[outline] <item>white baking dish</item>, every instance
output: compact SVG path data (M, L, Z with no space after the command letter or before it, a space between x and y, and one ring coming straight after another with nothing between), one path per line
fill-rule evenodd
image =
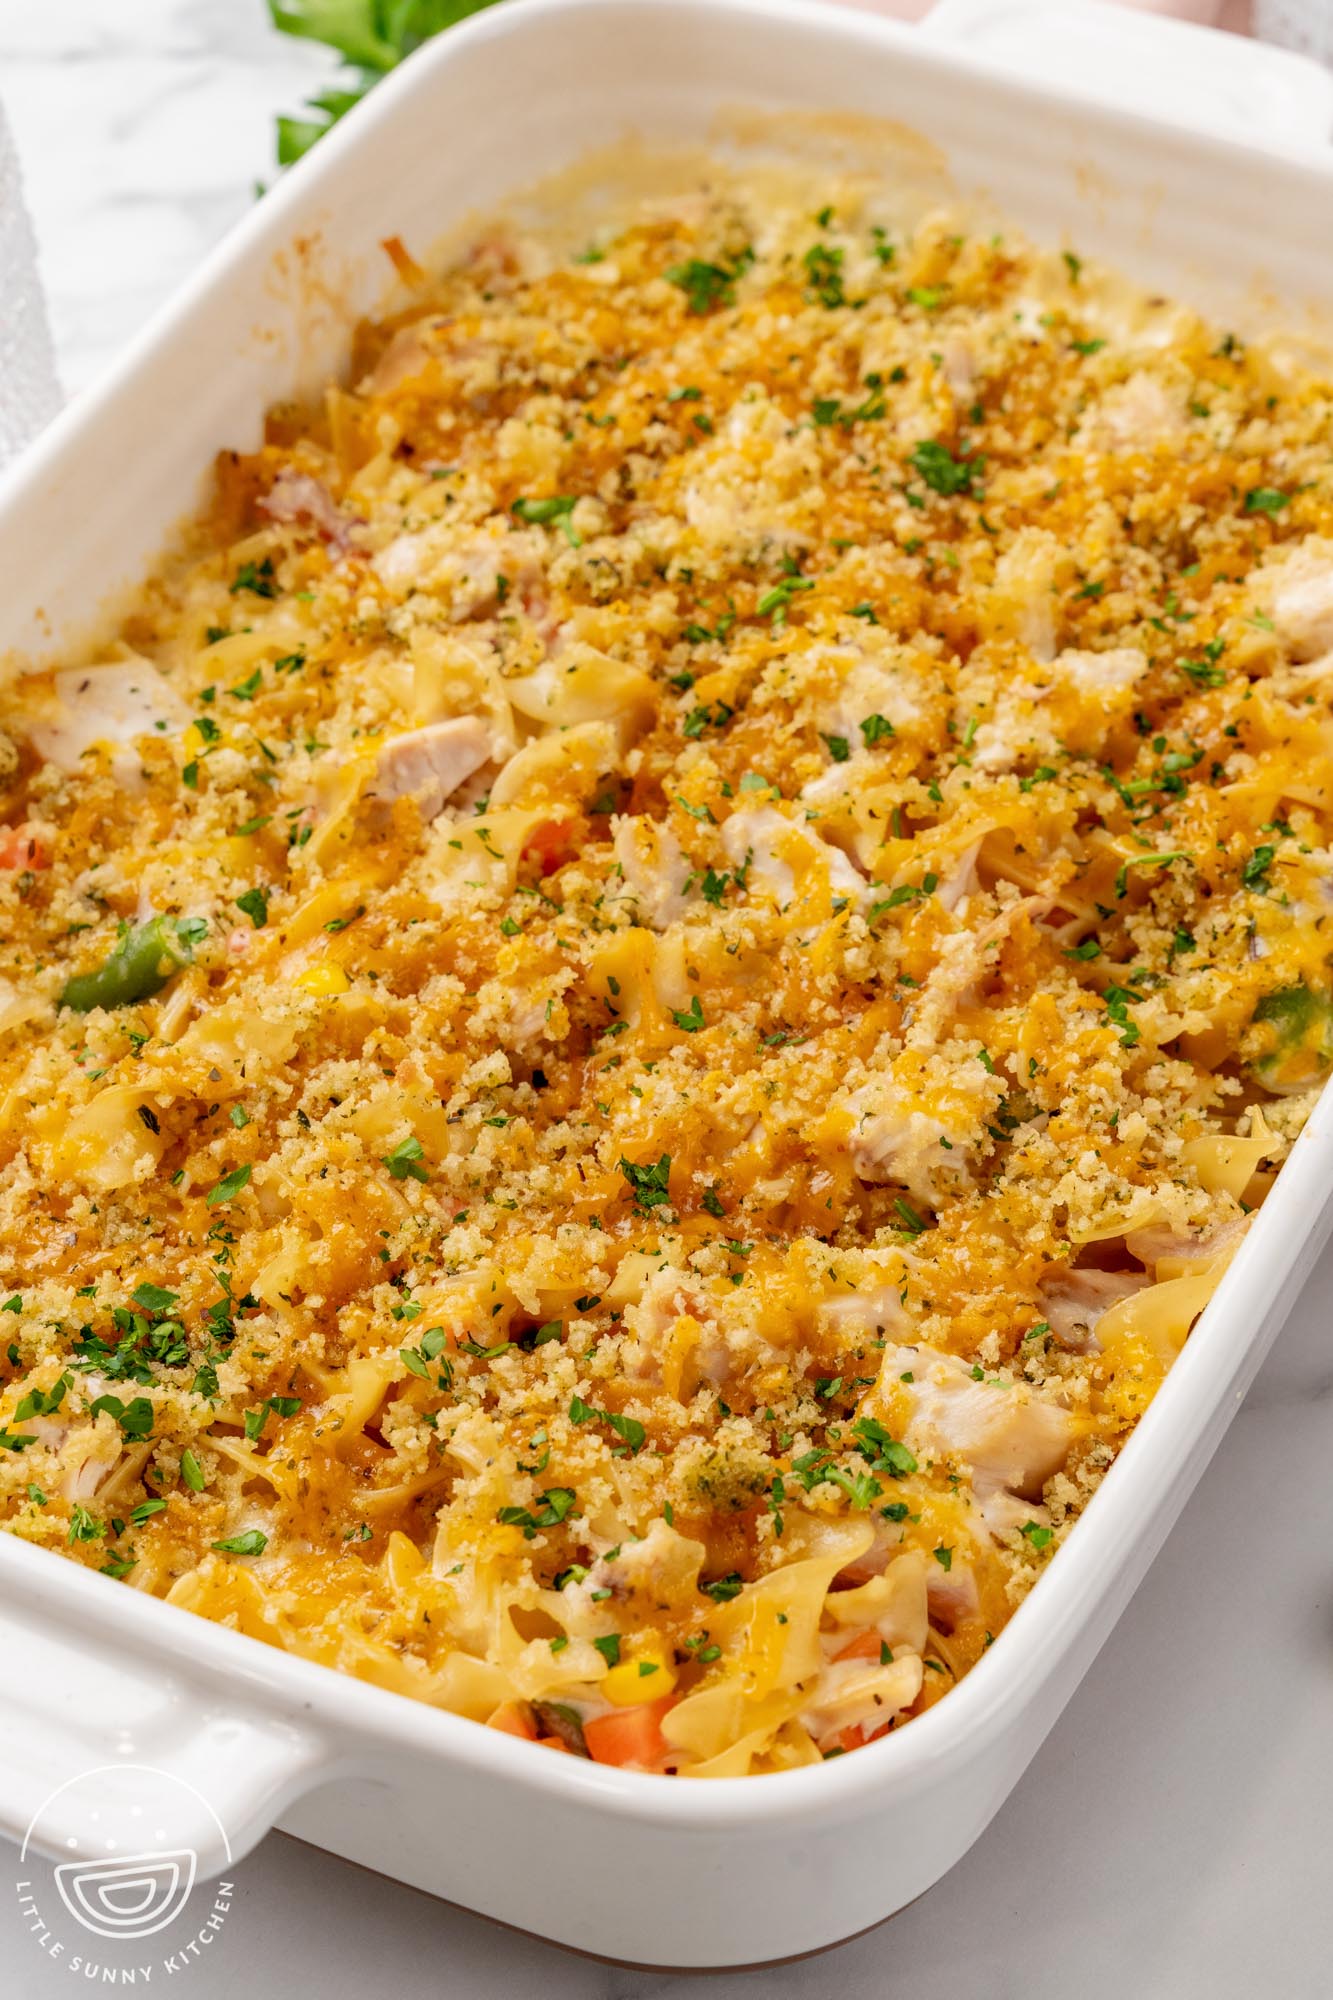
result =
M337 368L349 320L379 297L386 234L422 247L459 219L625 132L670 142L704 139L720 106L889 119L927 136L966 195L985 195L1025 230L1109 256L1132 274L1250 327L1265 312L1313 328L1333 310L1327 231L1333 207L1333 80L1298 60L1145 16L1038 0L946 0L923 31L788 0L524 0L473 20L417 57L255 211L102 389L60 420L0 490L0 642L46 656L147 563L195 497L215 447L254 442L265 404ZM0 1535L5 1701L0 1707L0 1829L16 1837L55 1786L111 1757L137 1759L188 1779L220 1818L172 1830L217 1873L275 1824L379 1871L551 1938L605 1955L665 1966L732 1966L810 1951L872 1925L929 1887L975 1839L1018 1778L1134 1589L1238 1405L1333 1221L1333 1098L1326 1096L1203 1322L1052 1570L962 1687L904 1731L817 1770L691 1785L538 1754L515 1739L325 1672ZM1142 81L1154 116L1112 109L1093 92L1133 94ZM51 1850L68 1835L46 1812ZM1016 63L1049 79L1018 81Z

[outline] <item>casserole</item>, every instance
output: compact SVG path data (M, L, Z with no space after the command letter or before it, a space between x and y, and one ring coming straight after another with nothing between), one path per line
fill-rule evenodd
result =
M76 1722L92 1749L109 1723L133 1731L144 1754L193 1776L240 1846L298 1789L343 1772L338 1838L329 1838L330 1795L285 1822L298 1832L320 1824L326 1845L567 1941L660 1963L672 1957L675 1913L688 1906L699 1963L739 1962L810 1948L869 1923L927 1885L983 1825L1090 1654L1220 1424L1225 1397L1252 1369L1298 1274L1292 1265L1274 1297L1261 1249L1282 1225L1266 1213L1203 1327L1080 1532L1078 1542L969 1685L905 1736L841 1767L766 1783L762 1797L687 1797L597 1771L520 1772L508 1744L477 1743L463 1726L267 1656L257 1661L229 1634L186 1630L154 1604L104 1606L89 1578L47 1576L40 1557L14 1550L15 1656L24 1703L43 1691L57 1717L77 1704L59 1668L63 1630L85 1617L122 1635L124 1671ZM276 239L312 222L327 197L341 243L355 242L359 223L368 240L387 227L429 232L425 194L369 202L354 130L258 224L248 302L269 341L231 393L221 394L230 351L210 293L185 310L178 339L158 342L120 393L159 396L201 368L210 393L189 446L169 465L131 464L119 490L119 543L102 513L85 526L78 590L130 574L187 498L186 474L299 372L317 375L333 363L341 328L327 294L288 321L263 296L275 273L260 260ZM738 58L756 14L742 7L704 14L644 7L622 10L626 74L658 34L679 62L682 93L704 67L718 102L742 95L865 111L878 90L852 87L860 51L895 50L894 90L910 76L938 115L968 131L968 148L1003 141L1013 168L1036 165L1016 137L1030 94L994 86L881 30L782 11L765 41L763 90L741 72L728 84L726 34ZM536 6L480 24L395 86L383 116L410 157L412 113L429 120L450 88L476 100L479 62L542 75L557 58L571 85L589 86L607 8ZM124 416L104 404L43 449L10 500L10 549L60 622L49 508L112 461ZM1313 1256L1326 1134L1319 1113L1285 1173L1280 1198L1288 1244ZM653 95L637 100L603 62L596 84L615 83L638 124L655 135L695 137L712 104L669 104L670 65L653 55ZM1079 215L1079 237L1175 290L1189 289L1166 221L1150 255L1132 257L1115 234L1127 218L1107 196L1101 232ZM1302 212L1314 237L1319 170L1295 157L1264 169L1281 187L1287 276L1300 265ZM23 1783L37 1796L61 1772L62 1754L29 1723L11 1758L20 1779L13 1826L23 1825ZM447 1811L470 1839L431 1851L438 1803L419 1780L424 1750L438 1737L455 1777ZM561 131L538 119L529 169L544 170L577 149L574 109ZM1163 140L1185 186L1220 171L1215 145ZM1088 120L1081 152L1109 164L1133 122ZM1073 219L1028 198L1021 171L1003 206L1031 228ZM879 1811L885 1835L910 1824L910 1851L871 1868ZM483 201L501 192L508 162L477 149ZM138 1677L152 1653L181 1661L154 1684ZM189 1742L192 1679L208 1720ZM501 1884L486 1863L502 1840L510 1858ZM893 1764L856 1779L853 1767L893 1751ZM1238 187L1248 186L1259 156L1237 156ZM355 269L342 272L345 304L359 303ZM418 1768L416 1802L400 1788L409 1760ZM798 96L776 76L786 66L805 77ZM964 184L976 182L976 154L957 163ZM1216 289L1234 311L1234 268ZM732 1849L744 1842L744 1882L737 1879ZM802 1893L773 1898L785 1878ZM517 1797L529 1797L518 1832ZM1183 205L1172 224L1188 234Z

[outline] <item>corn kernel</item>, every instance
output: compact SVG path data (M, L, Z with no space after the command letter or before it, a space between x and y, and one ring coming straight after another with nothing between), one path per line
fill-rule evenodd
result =
M347 974L341 966L331 961L322 961L307 968L297 975L295 984L319 998L336 996L349 991L351 982Z
M223 739L216 731L210 738L193 722L188 725L183 733L182 741L187 759L194 760L202 756L211 749L215 749L221 746Z
M615 1706L629 1706L656 1700L673 1692L677 1676L660 1648L650 1648L629 1659L623 1660L608 1670L600 1684L602 1694Z

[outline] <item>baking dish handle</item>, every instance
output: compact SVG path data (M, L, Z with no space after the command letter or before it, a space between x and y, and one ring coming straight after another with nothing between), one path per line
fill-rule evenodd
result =
M134 1830L148 1820L172 1851L193 1856L192 1878L206 1881L226 1876L293 1800L331 1775L330 1748L304 1714L284 1718L259 1679L211 1670L158 1642L140 1611L163 1613L161 1604L131 1598L114 1648L95 1646L93 1606L71 1602L62 1588L47 1589L49 1553L21 1546L5 1549L6 1565L31 1570L32 1588L17 1593L7 1583L0 1627L4 1698L0 1705L0 1832L24 1848L63 1862L133 1845ZM75 1586L98 1588L97 1580L73 1571Z
M1246 138L1259 143L1329 143L1333 138L1333 74L1309 57L1229 33L1102 0L937 0L918 32L988 63L1081 95L1235 139Z

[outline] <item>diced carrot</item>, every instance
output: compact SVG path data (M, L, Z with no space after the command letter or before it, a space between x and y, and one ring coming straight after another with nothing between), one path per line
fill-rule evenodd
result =
M860 1658L879 1659L882 1643L881 1637L877 1629L871 1627L859 1634L833 1656L836 1661Z
M536 1726L529 1706L524 1702L510 1701L500 1705L487 1720L487 1726L535 1742L537 1738Z
M50 856L40 839L24 827L10 828L0 828L0 868L40 870L50 867Z
M891 1724L887 1722L868 1733L866 1724L847 1727L840 1732L837 1738L838 1747L845 1752L858 1749L888 1733Z
M397 235L382 240L381 245L398 275L409 286L420 289L427 281L427 274L403 244Z
M645 1769L657 1769L670 1750L661 1729L662 1720L677 1698L672 1694L655 1701L619 1709L584 1723L584 1735L591 1758L604 1764Z
M538 860L543 875L549 875L571 858L573 853L570 827L565 820L543 820L532 829L521 851L524 857Z
M554 1736L544 1736L537 1739L538 1746L561 1752L565 1754L576 1754L571 1745Z

